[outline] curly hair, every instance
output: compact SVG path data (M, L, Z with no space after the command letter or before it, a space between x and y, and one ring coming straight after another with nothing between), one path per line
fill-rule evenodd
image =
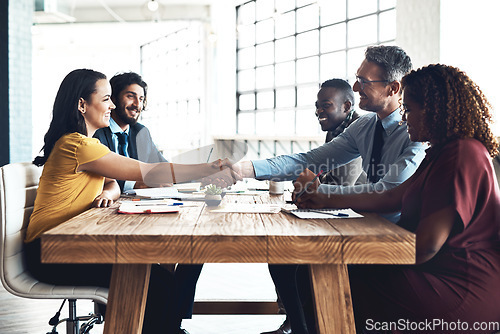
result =
M402 80L402 89L411 88L405 91L411 98L422 106L424 111L423 123L426 133L426 137L432 142L436 144L444 143L454 139L474 138L480 141L486 148L492 157L498 154L498 143L489 126L492 121L491 106L477 84L472 81L464 72L455 67L439 64L432 64L410 72Z

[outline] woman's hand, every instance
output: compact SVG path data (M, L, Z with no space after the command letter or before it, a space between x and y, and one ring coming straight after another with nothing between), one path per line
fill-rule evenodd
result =
M100 195L97 196L92 203L92 207L108 207L112 205L115 200L119 198L121 192L118 184L115 179L106 178L104 183L103 190Z
M299 176L294 183L294 190L292 195L292 199L296 204L300 208L324 208L324 201L323 194L319 194L317 190L320 184L319 179L314 180L316 176L311 170L305 169Z
M227 177L223 178L231 184L227 184L230 185L234 184L238 181L242 180L243 176L241 172L236 167L235 169L235 164L232 162L227 158L223 159L219 159L213 163L215 167L215 168L219 168L224 174Z
M219 159L211 163L210 162L210 167L214 170L214 174L202 178L202 185L213 184L221 188L226 188L236 183L237 181L242 179L241 175L239 175L236 171L232 169L233 164L227 158L223 160Z
M107 207L111 206L114 202L114 199L110 197L109 192L105 191L103 191L100 195L95 198L93 202L92 207Z
M242 162L234 163L231 167L236 174L237 174L242 178L255 178L255 171L253 165L251 161L240 161Z

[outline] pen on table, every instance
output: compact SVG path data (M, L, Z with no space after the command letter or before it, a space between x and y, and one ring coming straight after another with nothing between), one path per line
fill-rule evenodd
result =
M163 201L163 199L148 197L139 197L135 196L130 200L135 202L146 201ZM126 197L125 195L124 197Z
M146 207L147 206L182 206L185 204L183 203L174 203L168 204L164 202L165 203L147 203ZM143 205L136 204L136 206L141 206Z
M318 178L323 172L323 170L321 170L313 179L311 182L306 185L304 189L300 192L298 194L292 202L294 204L296 204L297 199L305 193L308 189Z
M309 212L322 213L320 214L330 215L338 217L349 217L349 214L340 212L336 213L327 212L318 210L308 209Z
M129 198L133 201L147 200L151 199L153 199L149 196L133 195L121 194L121 197L125 198Z
M213 146L210 150L207 160L207 164L210 160L210 157L212 153L213 149Z

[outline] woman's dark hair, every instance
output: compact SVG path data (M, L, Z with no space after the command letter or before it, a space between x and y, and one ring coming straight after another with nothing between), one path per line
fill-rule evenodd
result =
M491 106L480 89L465 73L454 67L440 64L432 64L411 72L402 79L402 87L411 99L420 104L424 110L423 125L426 132L426 137L435 144L440 144L455 139L473 138L479 140L486 148L492 157L498 154L498 143L490 128L492 117L490 112Z
M87 129L84 118L78 108L80 97L89 102L92 93L96 92L96 81L106 78L105 74L89 69L78 69L71 72L63 79L56 96L53 107L52 118L49 128L44 137L44 146L42 147L43 155L36 157L32 163L38 166L43 166L47 160L57 140L66 134L77 132L83 135L87 135Z

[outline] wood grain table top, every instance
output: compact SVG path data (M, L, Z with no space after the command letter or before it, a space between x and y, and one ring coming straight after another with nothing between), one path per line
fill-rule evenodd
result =
M156 214L117 214L118 203L108 208L93 208L73 218L42 235L42 261L52 263L230 263L285 263L340 264L354 263L409 264L415 262L415 235L372 213L362 213L364 218L301 219L283 212L273 214L255 213L226 213L214 212L202 202L184 202L190 206L180 208L180 213ZM221 203L283 203L283 196L264 195L257 196L226 195Z

